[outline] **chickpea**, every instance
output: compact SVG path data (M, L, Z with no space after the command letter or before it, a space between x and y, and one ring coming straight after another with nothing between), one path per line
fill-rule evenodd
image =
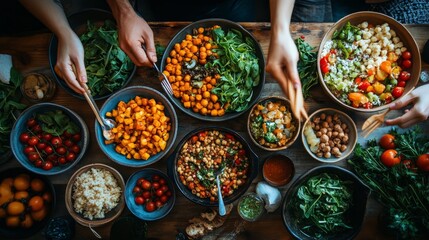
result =
M329 141L329 137L325 134L323 134L320 139L321 144L322 143L325 143Z
M326 119L326 114L324 113L323 112L320 116L321 119L324 120Z
M320 138L322 136L322 132L321 131L317 131L316 133L316 137Z
M326 158L330 158L331 157L331 153L330 152L326 152L322 155Z
M344 143L348 142L349 138L347 134L345 135L341 138L343 142L346 142Z
M323 134L326 134L328 131L328 129L324 128L323 128L319 131Z
M329 127L329 123L325 121L325 122L322 123L322 127L324 128L328 128Z
M325 153L328 152L332 151L331 150L331 147L329 146L324 146L326 147L321 150Z
M327 134L327 135L330 139L332 136L332 131L328 131Z
M331 123L332 123L332 116L330 115L329 114L326 118L326 122Z
M340 149L338 147L334 147L333 149L332 147L332 154L336 157L340 157L341 155Z
M340 150L341 152L345 152L343 151L347 150L347 145L341 145Z
M323 152L317 152L316 155L318 157L323 157Z
M337 131L333 131L332 134L333 137L337 137L339 133Z

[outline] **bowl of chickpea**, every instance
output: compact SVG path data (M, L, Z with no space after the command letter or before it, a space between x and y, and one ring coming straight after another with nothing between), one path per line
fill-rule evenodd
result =
M345 113L336 109L330 108L322 108L312 113L303 125L302 140L304 147L311 157L321 162L330 163L341 161L350 155L353 151L357 141L357 129L353 120Z
M318 59L317 63L320 83L327 94L336 102L348 110L362 112L376 112L387 108L389 104L406 95L412 91L418 83L421 69L421 58L418 45L406 27L392 18L380 13L365 11L351 14L341 19L328 30L322 40L318 53Z
M225 19L204 19L186 26L175 35L167 46L161 61L161 69L168 79L173 89L173 95L167 94L171 101L182 111L195 118L207 121L222 121L238 117L251 107L258 99L262 91L265 80L265 64L264 55L261 47L252 34L239 24Z
M153 88L141 86L132 86L123 89L114 94L107 99L100 110L100 115L113 120L117 123L112 130L113 138L107 141L103 136L102 129L99 123L95 120L95 131L97 141L101 149L110 159L119 164L130 167L144 167L154 163L163 158L169 152L173 145L177 135L178 125L177 115L172 105L165 96Z
M259 171L258 164L258 158L244 139L236 132L227 128L219 127L202 127L194 130L187 134L178 144L175 152L170 156L168 164L168 172L169 176L173 176L174 181L180 192L191 201L203 206L213 207L218 206L218 190L215 178L215 172L219 169L223 169L219 175L221 191L225 204L232 203L245 193L255 177L257 176Z

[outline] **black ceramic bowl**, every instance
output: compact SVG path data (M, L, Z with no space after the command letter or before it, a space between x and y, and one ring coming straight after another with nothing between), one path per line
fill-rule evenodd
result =
M97 26L102 26L105 20L110 20L115 21L115 20L111 12L99 9L88 9L83 11L75 13L67 17L70 26L76 33L79 36L87 31L87 22L90 21ZM58 38L53 34L50 42L49 49L49 62L51 71L57 82L62 88L70 94L80 99L84 99L83 95L77 93L68 86L64 79L57 75L54 69L57 61L58 43ZM131 80L134 75L136 70L135 64L128 76L128 78L124 80L122 88L126 86ZM92 96L95 100L99 100L104 99L108 97L115 92L110 92L112 93L101 95ZM121 90L117 89L116 91Z
M56 203L56 199L55 190L53 185L46 176L36 174L27 170L23 168L12 168L10 169L6 169L0 172L0 183L2 183L4 179L9 178L13 178L23 173L30 175L30 179L37 178L43 181L45 187L45 191L50 192L52 197L51 203L45 202L45 206L47 206L47 215L40 221L33 221L33 225L29 228L15 227L17 228L10 228L6 226L5 219L1 218L0 221L0 239L20 239L27 238L33 235L42 230L47 223L50 217L54 211ZM33 191L29 190L30 197Z
M258 174L259 170L258 165L258 158L253 152L247 142L236 132L232 130L226 128L220 127L203 127L194 130L187 134L180 142L177 146L176 151L170 156L168 164L168 174L173 177L175 183L178 188L183 195L191 201L200 205L210 207L214 207L218 206L218 200L212 201L208 198L201 198L192 193L190 189L181 182L177 169L178 159L180 155L180 151L188 141L194 136L196 136L200 133L213 130L218 131L224 134L228 134L241 143L245 152L246 156L249 160L249 164L246 182L242 185L237 188L232 194L228 196L223 198L225 204L229 204L232 203L246 192L248 188L251 184L253 180Z
M346 219L350 220L350 224L352 228L335 234L323 236L324 239L352 239L360 232L365 214L367 201L370 191L368 187L362 183L360 179L353 173L343 168L333 165L322 165L309 170L297 179L293 183L288 190L282 204L282 213L283 223L291 235L298 239L313 239L302 231L293 213L293 206L292 202L297 198L297 192L300 186L310 178L323 173L334 174L338 176L342 180L352 181L353 198L352 205L346 213Z
M171 51L176 43L180 43L185 38L187 34L192 34L193 30L200 27L207 28L213 27L214 25L218 25L226 32L232 29L241 32L242 36L249 39L254 45L256 53L256 57L258 58L258 64L260 69L259 80L259 84L253 88L253 94L251 95L251 99L248 103L247 107L241 111L237 112L228 112L221 116L213 117L209 115L203 115L199 113L195 113L191 108L185 108L181 100L169 94L166 94L174 104L181 110L187 114L198 119L209 121L222 121L238 117L245 112L252 106L254 105L260 96L265 82L265 63L263 51L259 43L252 34L240 25L231 21L223 19L204 19L188 25L181 30L174 36L165 49L160 66L161 71L164 70L167 64L167 59Z

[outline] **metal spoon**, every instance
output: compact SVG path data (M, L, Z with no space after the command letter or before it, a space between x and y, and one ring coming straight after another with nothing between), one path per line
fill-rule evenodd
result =
M106 140L110 140L114 138L114 135L111 130L115 127L116 123L114 120L101 117L99 109L94 100L87 85L87 84L82 83L83 88L85 89L84 96L91 108L95 115L97 120L101 126L103 135Z
M215 173L217 186L218 190L218 196L219 214L220 216L224 216L226 215L226 211L225 206L222 195L221 190L219 177L222 173L225 168L225 166L221 167L218 168Z

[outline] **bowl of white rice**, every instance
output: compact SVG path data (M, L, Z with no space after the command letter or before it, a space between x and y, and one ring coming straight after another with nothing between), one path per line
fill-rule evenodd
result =
M66 207L71 216L80 224L84 226L93 227L100 226L112 221L121 215L125 205L124 196L125 183L120 173L112 167L98 163L94 163L85 166L76 171L69 180L67 185L65 194L66 198Z

